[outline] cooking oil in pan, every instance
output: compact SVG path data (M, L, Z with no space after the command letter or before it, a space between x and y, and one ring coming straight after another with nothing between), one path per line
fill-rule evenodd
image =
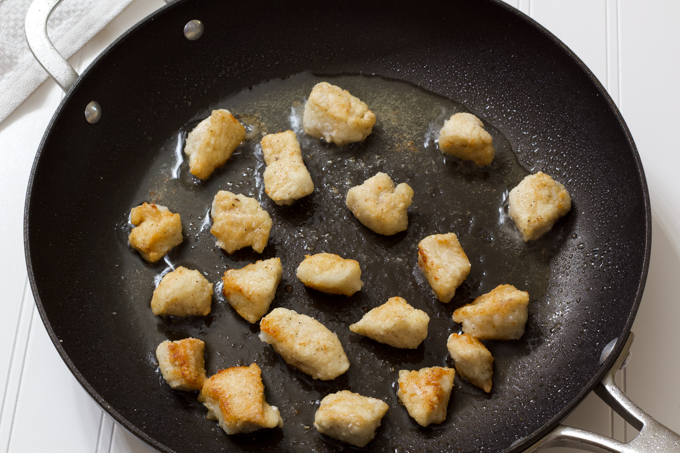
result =
M467 111L463 105L404 82L372 76L346 74L321 76L306 73L253 86L211 105L186 122L157 152L157 157L130 204L131 208L145 201L159 203L182 215L185 241L168 255L169 264L200 270L215 285L216 292L209 320L201 318L164 320L153 315L148 305L156 278L168 270L166 264L147 265L127 247L126 232L121 230L121 254L126 254L126 281L131 299L129 315L140 324L141 348L151 352L163 340L193 336L206 341L206 363L209 376L222 368L256 362L262 368L268 402L280 408L285 424L281 431L229 438L203 418L204 411L197 402L193 410L200 416L187 421L220 443L292 451L333 451L341 446L310 430L318 403L327 394L344 389L385 400L391 406L374 441L367 448L375 451L416 450L425 443L440 452L454 433L497 428L521 388L518 379L532 367L529 349L539 343L540 306L548 285L550 259L562 243L568 226L562 221L541 240L525 245L507 215L507 193L529 173L519 163L509 141L491 124L484 123L497 148L493 164L483 168L441 154L436 144L438 130L453 113ZM528 291L532 299L526 335L518 342L486 342L495 358L494 390L490 396L457 377L446 423L420 429L396 399L398 370L453 365L445 346L449 335L460 330L451 318L452 311L502 283ZM285 272L271 308L284 307L312 316L338 334L352 365L347 373L330 382L315 381L286 364L269 346L257 339L258 325L249 325L230 308L217 285L225 270L275 256L280 258ZM306 98L315 84L323 80L339 86L366 102L378 118L372 134L362 143L339 147L305 135L300 124ZM209 229L209 208L218 189L256 198L274 221L269 244L262 255L245 248L230 256L217 247ZM347 190L379 172L386 172L396 184L407 182L415 191L407 231L388 237L376 234L358 222L344 204ZM216 108L227 108L247 127L247 138L226 164L205 181L199 181L190 174L181 153L187 132ZM265 194L262 176L265 167L259 143L264 134L294 130L315 186L315 192L289 207L276 206ZM429 336L417 350L398 350L349 332L348 326L395 295L430 314ZM426 235L455 232L472 264L472 271L449 304L438 303L417 267L417 245ZM364 288L352 297L332 296L305 288L295 277L295 270L307 254L331 252L360 262ZM456 438L460 451L478 451L474 438Z

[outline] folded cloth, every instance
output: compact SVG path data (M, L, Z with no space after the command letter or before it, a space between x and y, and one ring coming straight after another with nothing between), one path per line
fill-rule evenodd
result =
M32 0L0 0L0 28L3 32L2 45L0 45L0 123L33 92L49 76L35 59L29 48L25 37L24 24L27 11ZM64 57L69 58L82 47L133 0L65 0L55 8L48 22L48 35L57 49Z

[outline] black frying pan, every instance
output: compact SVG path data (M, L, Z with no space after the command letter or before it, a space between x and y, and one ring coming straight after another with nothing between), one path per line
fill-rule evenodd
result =
M26 254L34 297L55 346L84 388L122 425L160 451L328 451L347 448L317 434L311 427L317 399L342 388L386 399L391 406L370 451L522 451L554 427L600 380L624 345L620 340L607 361L600 365L601 350L614 339L627 337L642 295L651 246L651 216L644 174L630 134L609 96L585 66L547 31L505 5L490 1L461 2L259 2L237 3L181 1L163 8L118 40L82 76L61 104L40 146L29 185L25 222ZM152 315L148 306L154 279L166 265L147 266L125 244L127 212L142 201L156 201L182 213L186 242L169 256L172 263L201 269L215 283L227 267L240 267L261 257L245 250L229 256L215 248L209 233L200 229L208 203L220 187L259 197L274 219L275 227L264 257L280 256L285 274L274 304L315 316L338 333L353 363L347 374L330 383L315 382L291 368L257 338L258 329L237 317L223 299L215 298L212 315L204 319L163 320ZM263 168L253 139L241 147L229 163L206 183L197 185L182 166L179 179L170 177L177 141L214 107L226 106L258 130L276 132L290 127L291 107L300 106L313 83L323 79L340 84L368 102L379 118L375 133L363 144L340 150L299 135L318 191L292 208L275 208L257 185ZM399 370L451 363L443 342L458 327L449 319L453 309L506 281L530 292L532 299L526 335L517 342L488 342L496 361L493 392L488 396L458 378L446 424L422 429L410 420L392 388ZM153 353L158 342L192 335L206 340L208 371L256 361L263 369L268 401L281 408L285 427L246 436L225 436L191 394L170 391L158 374ZM543 239L525 246L503 219L503 195L526 174L542 170L566 184L575 202L571 212ZM344 190L378 171L386 171L398 182L407 181L416 191L408 232L387 239L369 232L342 209ZM417 351L396 351L349 333L346 325L395 294L431 313L430 336ZM444 157L422 138L436 116L466 109L482 116L500 151L492 169L480 170ZM415 244L427 234L456 231L473 262L473 271L450 305L437 303L415 271ZM367 287L351 299L329 297L303 288L293 273L305 253L328 251L360 259ZM186 40L181 29L193 18L204 22L205 34L197 41ZM83 119L83 108L94 99L102 105L102 121L93 125Z

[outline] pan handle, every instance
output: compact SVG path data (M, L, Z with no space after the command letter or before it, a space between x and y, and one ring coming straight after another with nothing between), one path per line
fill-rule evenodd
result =
M668 453L675 452L680 452L680 436L652 418L633 403L619 388L615 382L615 372L625 365L634 336L631 332L620 355L612 367L595 389L598 396L635 428L640 432L631 442L625 444L604 436L578 429L560 425L524 452L528 453L535 452L547 447L563 447L576 448L595 453L642 453L655 451Z
M63 56L59 53L50 40L47 34L47 22L49 17L54 9L62 0L34 0L29 7L25 21L25 32L27 41L30 49L37 60L50 76L54 79L64 92L68 92L71 87L78 78L78 74Z

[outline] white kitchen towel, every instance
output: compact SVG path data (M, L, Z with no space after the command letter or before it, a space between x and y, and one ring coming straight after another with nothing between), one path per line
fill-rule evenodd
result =
M0 44L0 123L33 92L49 76L35 59L29 48L25 38L24 24L26 13L32 0L0 0L0 29L2 33ZM48 35L57 49L64 57L69 58L82 47L133 0L65 0L55 8L48 22Z

